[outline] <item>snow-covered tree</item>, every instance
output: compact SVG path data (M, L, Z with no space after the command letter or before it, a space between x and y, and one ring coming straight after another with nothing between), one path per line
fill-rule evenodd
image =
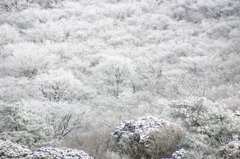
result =
M0 3L0 8L3 10L8 12L21 11L30 7L37 7L38 5L44 8L51 8L55 6L61 2L61 0L2 0Z
M19 143L25 145L29 146L28 147L33 149L41 146L54 144L53 135L53 129L48 125L47 125L45 121L35 114L30 112L30 111L23 110L21 105L16 103L17 104L10 104L2 103L1 101L0 110L0 139L5 140L9 140L15 143Z
M131 64L129 60L121 57L120 57L113 59L114 58L110 58L97 68L96 72L97 78L98 78L96 82L99 88L100 85L102 90L103 89L107 93L117 98L118 98L121 93L125 91L128 86L129 88L131 74L133 73L133 68L131 68Z
M1 9L6 11L9 12L16 11L20 11L27 8L28 6L28 1L30 0L3 0L2 2L1 0L0 7Z
M41 75L37 77L36 82L38 86L39 90L44 98L49 100L50 101L58 102L61 101L69 101L69 102L73 101L77 101L84 102L88 97L88 93L86 92L82 82L74 77L74 76L70 71L66 71L62 69L57 69L59 70L51 70L46 73L42 74Z
M21 103L22 107L26 110L31 110L31 112L43 119L44 119L46 125L52 128L52 137L57 140L60 141L66 139L72 135L77 132L81 132L85 130L87 126L88 122L88 117L90 113L90 108L81 103L58 102L56 102L32 100L22 100Z
M3 45L10 44L18 41L19 39L19 35L20 37L18 30L12 26L7 24L3 24L5 25L1 25L0 28L1 32L0 35L1 37L0 42L0 46Z
M240 142L239 140L237 141L232 141L225 145L221 147L220 148L220 156L227 159L233 159L240 158Z
M219 152L219 149L223 146L227 145L230 141L234 142L238 142L239 138L240 131L239 126L240 121L239 117L235 116L232 111L226 108L226 107L210 101L205 98L195 99L197 98L193 99L195 98L183 101L177 101L172 103L173 111L173 116L176 118L180 118L182 122L186 129L186 134L182 141L180 145L192 153L186 153L195 159L198 152L201 157L208 157L212 156L219 157L224 157L224 154ZM229 156L225 153L225 157Z
M53 137L59 140L63 140L71 135L74 135L71 133L75 133L79 131L85 131L83 130L87 128L87 117L88 113L89 113L87 109L84 109L84 107L80 105L77 105L65 103L58 104L52 102L48 102L43 104L48 106L48 114L47 112L46 117L47 123L53 127Z
M238 133L238 113L240 102L240 60L239 56L240 44L240 0L94 0L86 1L82 0L0 0L0 100L10 104L21 103L22 117L28 117L30 113L41 117L41 121L53 129L53 135L57 140L66 141L73 147L77 147L77 137L83 137L86 144L82 144L83 139L79 139L81 148L90 152L97 158L103 158L105 151L100 148L109 129L113 129L118 122L141 116L152 115L160 116L165 119L169 119L169 101L192 97L206 97L213 101L217 101L219 105L203 102L202 106L194 98L195 104L187 101L186 107L180 109L179 102L174 109L176 119L183 118L182 125L186 130L185 136L182 140L181 145L186 151L186 156L192 155L191 158L202 158L206 156L212 159L225 157L232 152L226 142L237 143L240 137L230 135ZM85 133L91 134L87 138ZM5 129L0 129L2 134ZM182 112L186 111L187 115Z
M13 45L9 45L5 47L4 51L6 55L4 61L1 65L4 69L4 74L16 77L20 77L22 76L26 77L31 78L35 77L38 73L44 72L44 70L48 68L52 62L54 62L56 58L55 57L50 55L48 59L45 58L45 56L48 56L48 49L42 47L31 43L21 43L23 44Z

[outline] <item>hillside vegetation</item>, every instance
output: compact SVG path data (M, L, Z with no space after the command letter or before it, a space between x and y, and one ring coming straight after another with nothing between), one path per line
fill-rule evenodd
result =
M172 152L186 151L185 158L198 159L233 159L240 158L240 118L238 112L240 108L240 1L236 0L0 0L0 139L24 145L33 150L46 146L75 148L86 152L93 157L101 159L110 159L142 157L171 157ZM164 127L160 130L149 133L159 140L147 149L140 146L144 143L137 143L136 154L130 154L131 147L123 147L133 142L131 136L119 145L115 140L111 141L114 132L119 131L117 125L133 119L137 122L139 117L152 116L172 123L177 127L169 129ZM161 141L172 132L174 141ZM167 151L163 152L164 143L172 142ZM164 136L155 136L160 131ZM142 125L135 124L135 128Z

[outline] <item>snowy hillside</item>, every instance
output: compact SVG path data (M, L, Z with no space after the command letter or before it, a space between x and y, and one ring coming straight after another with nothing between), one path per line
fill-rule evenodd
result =
M239 117L233 115L240 107L240 0L235 0L0 0L0 139L7 140L25 145L31 149L35 149L45 146L63 146L83 150L95 158L118 159L118 154L113 152L106 146L106 142L116 126L126 120L131 120L138 117L150 115L173 122L184 129L185 136L177 147L186 149L192 158L200 159L207 156L212 159L226 156L230 159L234 158L226 148L230 142L240 143L240 136ZM188 145L192 140L197 141L196 146ZM212 153L221 147L224 152ZM209 151L208 147L214 148Z

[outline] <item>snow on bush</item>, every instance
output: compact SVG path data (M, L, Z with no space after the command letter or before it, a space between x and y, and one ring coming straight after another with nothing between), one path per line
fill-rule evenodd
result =
M185 156L186 150L182 148L178 150L173 153L172 156L173 159L184 159L187 157Z
M37 148L43 146L55 144L55 139L53 139L53 132L52 127L46 124L45 120L33 113L29 111L27 111L22 108L24 106L19 103L12 104L0 103L0 139L6 140L10 140L11 142L18 143L25 145L32 149Z
M47 69L53 66L51 65L56 57L49 54L50 53L48 49L33 43L22 43L20 44L11 45L9 44L7 45L4 50L6 58L4 60L2 64L1 64L4 69L4 73L5 75L9 75L15 77L24 77L33 78L35 77L39 74L43 72ZM9 30L9 34L13 34L13 32ZM9 38L5 40L10 40L10 36L8 36ZM11 35L14 36L16 39L15 35ZM44 57L48 56L48 58Z
M0 140L0 159L7 159L11 158L16 159L59 159L94 159L91 157L87 155L84 151L80 150L64 148L63 148L43 147L33 152L30 150L25 146L18 144L13 143L9 141L6 141Z
M57 70L51 70L46 73L40 75L36 78L36 82L39 86L39 90L40 90L44 98L49 99L47 100L57 102L62 101L71 101L75 100L79 101L83 101L87 98L87 94L84 91L84 87L82 83L77 79L74 76L71 72L63 70L64 69L61 69Z
M10 44L16 42L18 39L19 38L19 34L16 28L14 28L14 27L7 24L3 24L5 25L1 25L0 28L1 31L0 36L1 37L0 41L0 45Z
M226 146L225 144L224 146L220 148L220 152L221 156L227 157L225 158L228 159L233 159L240 158L240 141L231 141L233 142L229 142Z
M186 156L189 158L207 158L215 156L226 158L228 158L230 153L226 148L230 146L229 143L234 143L238 142L239 138L240 130L239 125L240 121L238 116L235 116L233 112L225 107L224 105L219 105L218 103L214 103L209 100L205 98L193 98L183 101L176 101L172 103L173 109L173 116L177 118L181 119L182 123L186 130L185 135L181 140L180 145L187 150ZM220 148L226 149L227 151L219 152ZM196 155L201 155L197 157Z
M1 0L0 5L1 12L14 12L18 11L19 12L26 9L31 7L33 8L37 8L39 6L43 8L52 8L58 5L61 1L62 0L31 0L33 1L25 0Z
M65 148L59 148L47 147L43 147L32 153L34 154L30 155L30 158L33 159L41 159L45 158L50 159L83 159L94 159L91 157L87 155L84 151L80 150Z
M17 144L15 144L9 141L6 141L0 140L0 159L4 159L15 158L21 159L26 158L26 156L32 153L31 150L30 151L27 147Z
M178 143L182 135L182 129L176 125L170 122L163 119L159 119L151 116L141 117L135 120L132 120L121 123L112 134L111 139L113 146L113 151L117 152L121 155L125 154L132 158L138 159L142 157L153 157L157 158L162 157L169 157L176 150L176 146Z

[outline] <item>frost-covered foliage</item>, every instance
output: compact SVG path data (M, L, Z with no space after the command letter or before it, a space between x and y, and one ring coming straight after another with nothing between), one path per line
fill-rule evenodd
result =
M62 0L2 0L0 3L0 9L3 11L9 12L20 11L24 10L30 7L40 7L40 6L44 8L52 8L52 7L57 5Z
M47 147L43 147L35 151L30 155L28 157L32 159L40 159L44 158L51 159L84 159L94 159L91 157L83 151L81 150L72 149L68 148L59 148Z
M60 148L46 147L42 147L38 149L33 152L25 146L19 144L15 144L9 141L6 141L0 140L0 159L11 159L9 158L18 159L63 159L94 159L91 157L83 151L81 150L66 148Z
M229 152L223 153L218 150L222 147L228 147L227 145L232 142L233 143L238 143L240 131L240 127L239 126L240 122L240 118L234 115L232 111L228 110L226 107L210 101L205 98L196 99L174 102L172 103L173 111L173 115L174 117L182 119L183 126L186 128L186 132L185 136L182 140L180 145L186 149L191 153L187 153L188 157L197 158L212 157L222 157L224 158L229 156Z
M86 123L87 117L86 113L90 110L86 109L82 110L82 105L74 105L67 102L53 102L45 101L47 102L32 101L28 100L30 101L23 101L21 102L21 106L26 110L27 110L31 109L31 112L37 116L35 117L38 117L44 119L46 126L50 127L52 130L52 137L57 140L60 140L67 137L70 134L76 130L83 129L85 129L87 122Z
M27 157L26 156L30 155L32 153L31 150L30 150L25 146L17 144L15 144L9 141L6 141L0 140L0 159L7 159L12 158L17 159L15 158L19 159L23 159Z
M125 154L133 158L137 159L143 157L157 157L155 158L164 157L168 157L176 150L176 146L178 143L182 135L182 131L177 125L163 119L159 119L151 116L141 117L135 120L132 120L121 123L112 134L111 139L113 143L113 150L121 154L121 155Z
M233 141L229 142L229 143L225 145L220 148L220 155L227 159L235 159L240 158L240 141Z
M5 56L6 56L2 65L4 66L3 69L5 70L1 73L3 73L10 76L19 77L26 77L31 78L35 77L38 73L44 72L48 67L51 67L51 63L55 62L54 61L54 57L50 55L47 53L49 53L48 49L40 47L37 45L30 43L24 43L19 45L19 47L16 47L16 45L7 45L5 48ZM49 58L47 59L44 57L48 56L49 55Z
M176 151L172 154L172 159L186 159L186 155L184 154L186 154L186 150L182 148Z
M53 129L53 137L60 140L68 136L75 131L81 129L79 130L84 129L87 127L84 122L86 122L87 117L86 112L87 114L87 109L83 111L79 108L81 106L79 105L75 106L67 103L62 103L60 104L58 103L47 102L43 104L46 105L47 109L44 109L49 113L44 116L48 125L51 125Z
M98 87L108 94L113 96L114 97L118 98L121 94L122 93L127 90L130 86L129 86L131 82L131 76L133 72L132 68L131 63L129 60L125 59L121 59L121 57L116 58L112 57L108 57L108 59L106 59L105 63L97 67L95 78L99 80L96 81Z
M50 145L54 143L53 136L53 132L52 128L48 125L47 125L45 121L31 112L25 111L22 109L20 104L9 104L1 103L0 106L0 139L5 140L9 140L15 143L19 143L28 146L29 148L33 148L40 147L46 145Z
M180 100L190 97L206 97L212 101L216 101L221 105L226 105L226 108L213 109L212 104L203 106L205 111L197 117L199 107L185 108L181 110L192 113L183 124L189 134L187 136L198 143L199 147L209 150L219 149L211 145L216 145L215 134L221 135L221 147L226 144L221 133L226 134L228 140L228 131L235 133L236 126L229 128L230 125L236 125L240 103L240 60L239 56L240 48L240 0L234 0L81 0L0 0L0 100L10 104L17 103L22 103L21 108L37 116L31 116L31 121L43 119L42 127L50 127L54 130L53 137L71 147L87 150L95 157L104 155L104 150L99 150L105 141L96 137L101 128L101 136L107 136L108 132L121 122L149 114L171 120L169 114L171 107L168 103L174 100ZM201 157L205 151L184 147L189 154L193 152L196 159ZM208 132L207 138L212 134L211 141L205 140L203 133L194 133L198 131ZM229 122L217 117L221 111ZM85 134L93 134L90 138L82 139ZM231 110L235 112L235 117L230 119ZM216 153L212 153L212 158L216 157ZM200 125L206 122L210 124ZM226 131L222 131L225 126Z
M174 1L177 3L171 8L174 9L173 12L172 16L178 20L185 20L196 23L201 22L202 20L210 18L217 19L224 17L231 16L239 16L239 4L237 1L231 0L233 1L220 0L212 1L212 0L207 3L205 2L207 1L199 0L184 0L180 1Z
M10 26L6 24L2 25L0 27L1 32L0 35L1 37L0 42L0 46L5 44L9 44L13 43L18 40L19 40L18 37L19 39L19 34L17 30L12 26Z
M70 72L65 71L61 69L62 70L52 70L45 74L40 75L36 80L36 82L39 86L38 87L41 92L43 97L50 101L58 102L61 101L68 101L77 100L81 101L86 100L84 99L88 97L84 91L84 87L82 83L74 77L72 73Z
M28 0L2 0L0 4L0 8L2 9L2 11L12 12L10 11L19 11L27 8L28 6Z

